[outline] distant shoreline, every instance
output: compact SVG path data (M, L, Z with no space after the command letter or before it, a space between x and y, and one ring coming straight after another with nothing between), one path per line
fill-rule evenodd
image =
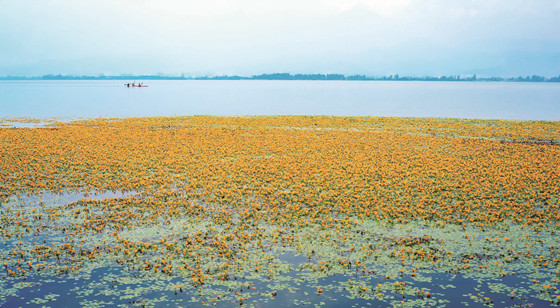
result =
M122 75L116 76L94 75L64 75L60 74L56 75L28 76L8 76L0 77L0 81L45 80L146 80L305 80L328 81L438 81L461 82L560 82L560 75L553 77L546 77L534 75L530 76L506 77L477 77L477 75L467 76L456 75L435 77L431 76L427 76L421 77L392 75L376 77L374 76L358 75L326 74L300 74L278 73L248 76L229 75L215 76L202 76L188 77L183 75L179 76L151 75Z

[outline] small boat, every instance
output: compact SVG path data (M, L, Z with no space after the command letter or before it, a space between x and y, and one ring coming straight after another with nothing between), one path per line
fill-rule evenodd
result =
M134 83L127 83L123 85L126 87L148 87L148 85L143 85L142 83L138 84Z

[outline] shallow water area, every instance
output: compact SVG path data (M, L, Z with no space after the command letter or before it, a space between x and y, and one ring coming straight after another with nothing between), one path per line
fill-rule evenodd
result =
M11 128L15 129L26 128L43 128L48 126L50 124L47 122L40 121L26 122L11 121L9 122L2 122L0 118L0 128Z
M53 193L47 192L37 195L18 196L17 202L28 205L41 204L65 204L75 202L81 200L100 200L114 198L120 198L137 195L140 192L132 191L92 191L88 192L73 192Z

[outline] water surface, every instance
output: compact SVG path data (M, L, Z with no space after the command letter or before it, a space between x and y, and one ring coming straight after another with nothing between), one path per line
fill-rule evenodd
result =
M254 80L220 81L189 80L185 81L144 81L148 88L127 88L122 85L126 81L111 80L104 81L0 81L0 117L95 117L103 116L112 117L145 116L198 115L313 115L445 117L532 120L560 120L560 108L557 102L560 97L560 83L459 82L383 81L258 81Z

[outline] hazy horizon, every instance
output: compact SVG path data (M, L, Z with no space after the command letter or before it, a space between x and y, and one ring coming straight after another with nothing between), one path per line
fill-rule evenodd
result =
M355 0L337 1L333 0L283 1L229 0L189 1L159 0L100 0L96 1L32 0L26 1L0 0L0 40L3 46L0 50L0 76L13 75L33 76L51 74L84 75L156 74L201 76L206 75L253 75L271 72L360 74L379 76L397 74L408 76L472 75L513 77L530 75L555 76L560 74L560 0L523 1L519 0L471 1Z

